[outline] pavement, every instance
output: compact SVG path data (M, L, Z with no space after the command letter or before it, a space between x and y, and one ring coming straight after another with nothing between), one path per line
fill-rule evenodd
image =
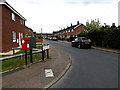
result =
M72 63L70 56L66 53L58 48L50 44L50 48L49 52L50 54L50 58L45 60L44 62L40 62L38 63L32 64L28 67L27 67L24 69L16 71L13 73L9 73L2 76L2 84L3 90L5 90L9 88L28 88L27 90L29 90L29 88L49 88L50 87L58 81L61 77L65 75L65 74L68 70L70 67ZM46 79L45 74L45 69L52 69L54 76L55 77L48 77L50 78L47 77Z
M102 50L108 52L110 52L120 54L120 50L116 49L104 48L93 46L92 47L92 48Z

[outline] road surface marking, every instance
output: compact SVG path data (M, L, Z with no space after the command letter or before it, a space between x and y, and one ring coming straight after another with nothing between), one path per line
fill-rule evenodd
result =
M48 77L54 77L52 69L45 69L45 76Z

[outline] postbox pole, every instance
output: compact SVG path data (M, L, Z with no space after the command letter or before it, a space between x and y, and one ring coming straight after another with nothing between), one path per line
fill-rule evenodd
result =
M25 63L27 66L27 50L25 50Z
M30 59L31 63L33 63L32 56L32 49L30 49Z

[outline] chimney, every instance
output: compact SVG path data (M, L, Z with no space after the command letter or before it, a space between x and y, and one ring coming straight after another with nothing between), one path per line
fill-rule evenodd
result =
M112 23L112 26L115 26L115 23Z
M77 25L79 25L79 21L77 21Z
M0 0L0 2L6 2L6 0Z
M72 24L71 22L71 26L72 28Z

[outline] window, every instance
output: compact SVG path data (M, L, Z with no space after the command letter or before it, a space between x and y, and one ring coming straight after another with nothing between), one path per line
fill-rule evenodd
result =
M24 24L24 20L22 19L20 19L20 24Z
M16 32L13 32L13 42L16 42Z
M74 31L72 28L72 33Z
M15 21L15 15L16 14L12 13L12 20Z

